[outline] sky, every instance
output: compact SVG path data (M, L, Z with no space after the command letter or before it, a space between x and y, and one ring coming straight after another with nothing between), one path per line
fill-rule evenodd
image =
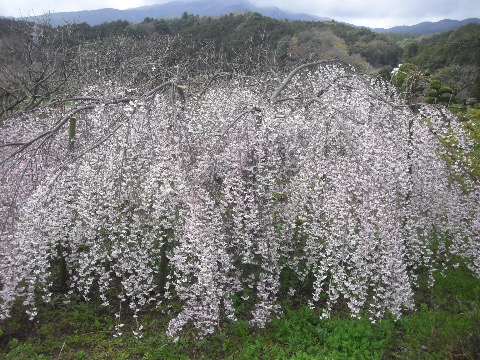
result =
M437 21L445 19L463 20L469 18L480 18L480 0L249 0L259 6L276 6L284 10L299 13L305 13L325 17L360 26L387 28L402 25L413 25L425 21ZM122 0L118 1L108 0L101 1L97 0L16 0L12 1L0 0L0 16L26 17L33 15L41 15L47 12L55 12L89 10L105 8L128 9L148 5L165 3L174 0Z

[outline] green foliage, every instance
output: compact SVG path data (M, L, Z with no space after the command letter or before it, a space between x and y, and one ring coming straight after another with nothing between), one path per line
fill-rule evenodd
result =
M423 72L414 64L407 63L405 64L401 64L396 68L392 72L392 84L396 87L398 92L402 95L405 100L409 102L415 102L416 97L423 95L424 89L426 88L428 81L428 75Z
M435 71L437 77L441 80L444 85L452 88L455 95L460 99L464 100L469 97L480 97L480 77L479 73L480 65L480 25L472 23L456 29L430 36L419 36L412 38L408 36L404 36L397 44L403 49L403 62L414 64L421 70L425 70ZM449 95L435 94L436 96L428 96L426 101L432 103L440 101L448 102L451 100Z
M36 347L28 343L21 343L16 339L12 339L9 343L7 347L9 350L2 359L9 360L38 360L49 359L41 354L37 354Z
M370 323L368 319L350 320L339 320L333 319L327 323L327 334L330 334L326 339L324 346L324 353L328 358L341 359L381 359L383 355L383 350L388 342L394 325L392 321L383 320L375 324Z
M438 80L434 80L430 83L430 87L433 89L438 91L441 87L442 86L440 81Z
M85 23L68 25L59 29L68 29L74 35L68 40L72 46L101 41L111 37L125 36L137 39L141 39L151 36L176 35L189 39L189 43L198 49L207 42L213 42L217 50L222 49L228 54L236 52L241 53L246 43L251 42L268 46L275 51L278 59L283 62L292 51L289 47L290 40L294 38L303 37L299 42L309 49L314 49L306 55L313 54L319 58L325 54L334 57L344 57L353 56L353 62L360 62L355 56L369 62L372 67L393 66L399 62L402 50L396 43L384 35L378 34L366 28L360 28L334 22L282 21L263 16L258 13L251 13L236 15L231 14L214 19L196 16L185 12L180 18L170 19L155 19L147 17L140 23L130 23L121 20L92 26ZM304 34L314 34L326 31L331 33L325 41L313 38L306 39ZM294 58L303 58L305 49L299 48L299 54L292 54ZM314 51L320 47L323 49L318 54Z
M377 76L388 82L390 82L391 78L392 78L392 73L393 67L389 66L385 66L378 71Z
M348 44L352 44L356 42L370 42L374 40L382 37L382 36L367 28L363 27L355 27L344 24L334 23L330 23L336 35L344 39Z
M189 334L175 341L167 342L165 331L170 315L162 314L160 308L151 310L138 319L145 328L142 339L135 338L131 332L134 324L126 324L124 334L114 339L112 330L113 314L89 304L83 303L73 304L60 309L42 309L43 317L33 324L26 322L14 327L9 325L17 319L9 319L2 326L4 333L0 338L0 359L108 359L191 359L195 358L222 359L386 359L394 358L411 359L441 359L450 358L477 359L480 353L480 280L461 263L452 258L449 266L435 276L435 283L432 288L424 287L416 289L419 311L406 315L397 321L389 317L372 324L366 317L354 319L337 315L330 319L321 320L315 311L305 305L284 302L283 316L274 320L264 329L252 329L248 321L241 320L228 324L224 329L202 340L197 340ZM294 276L287 271L282 277L287 286L296 281ZM429 274L419 274L422 279ZM420 283L428 283L424 278Z
M360 55L368 61L372 65L375 67L385 66L386 65L393 66L399 63L401 59L402 53L401 48L387 41L383 40L373 40L369 42L356 42L350 45L349 49L350 53L355 53Z
M283 60L287 57L288 53L288 49L291 38L291 36L289 35L284 35L277 43L276 51L275 53L277 57L279 60Z
M412 41L405 44L403 50L403 55L404 61L408 61L409 62L417 55L420 50L420 44L416 41Z
M448 309L460 313L475 310L480 303L480 282L467 268L464 264L460 263L452 267L447 268L443 274L438 273L435 277L435 285L432 289L432 308Z
M439 69L454 64L480 66L480 25L472 23L465 26L429 37L420 40L415 51L407 51L404 59L425 68L430 68Z
M456 102L454 95L454 89L448 86L443 85L440 80L436 79L431 81L428 87L430 90L427 91L427 96L424 100L428 103L451 103Z
M394 348L401 349L404 358L432 358L436 359L457 358L473 359L478 357L479 353L477 343L479 339L478 332L478 325L479 313L473 313L468 316L458 315L453 315L443 310L439 311L425 310L419 313L399 320L395 328L395 336L392 340L392 344Z
M472 97L474 97L478 99L480 99L480 74L478 74L475 80L471 93L470 93Z
M466 115L467 121L463 124L468 133L470 137L471 141L470 149L466 155L473 175L476 179L480 179L480 111L479 104L476 104L476 107L467 109Z
M474 107L466 108L466 105L454 104L450 106L450 110L456 113L462 117L463 130L465 130L468 139L467 146L461 146L452 131L442 134L438 134L439 139L447 150L448 155L443 156L448 163L456 162L463 167L464 172L463 176L467 176L477 182L480 178L480 109L478 108L478 104ZM457 180L462 181L462 177L457 177Z
M328 30L344 43L346 55L365 59L372 67L394 66L402 61L414 64L423 69L440 69L454 64L479 66L480 52L479 54L480 25L472 24L447 32L427 37L414 37L410 35L378 34L369 29L333 22L284 21L269 18L257 13L249 13L235 16L231 14L214 19L185 13L178 19L158 19L146 18L143 22L135 24L120 20L93 26L84 23L65 26L73 35L70 40L72 46L105 39L114 36L128 36L140 39L154 35L177 35L190 38L192 43L201 45L208 41L213 41L218 49L222 48L227 52L241 52L244 44L252 39L268 44L276 53L278 60L285 61L289 52L295 58L302 58L306 50L301 47L289 48L287 44L294 38L300 38L300 43L309 49L317 49L320 45L313 36L310 40L300 37L305 34ZM338 55L338 45L322 41L322 53ZM11 26L9 20L1 19L0 27L6 31L1 36L8 36ZM293 49L300 53L292 53Z

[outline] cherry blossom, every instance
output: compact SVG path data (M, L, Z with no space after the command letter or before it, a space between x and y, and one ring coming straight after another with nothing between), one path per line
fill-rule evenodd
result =
M329 317L339 302L346 303L353 317L368 316L374 321L388 312L399 318L404 310L414 308L413 296L419 270L442 271L449 253L462 257L476 274L480 275L480 185L468 176L468 171L444 141L450 136L456 149L468 148L468 140L456 117L445 109L426 105L416 113L403 103L390 85L355 71L352 67L334 60L305 64L284 75L284 81L274 84L265 73L257 76L232 75L230 79L214 81L200 91L190 90L185 99L175 95L177 82L165 82L147 96L117 97L125 89L89 86L82 95L96 100L78 100L70 115L65 116L47 107L6 119L0 147L2 229L0 233L0 305L2 316L7 316L14 299L21 298L33 317L39 296L47 302L56 288L58 264L63 258L68 272L65 302L77 295L110 306L119 301L135 311L161 301L181 306L174 312L166 333L172 338L191 325L201 337L212 333L226 321L235 321L239 315L235 305L241 298L254 304L249 316L252 326L262 327L281 311L279 296L294 296L296 289L280 295L280 274L287 266L305 283L308 277L314 278L310 304L320 309L322 316ZM67 119L78 116L74 150L68 151Z

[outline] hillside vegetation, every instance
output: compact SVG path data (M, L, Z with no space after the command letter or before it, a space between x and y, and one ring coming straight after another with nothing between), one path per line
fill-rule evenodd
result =
M266 17L256 13L223 16L216 18L194 16L186 13L179 19L157 19L147 18L141 23L130 23L126 21L118 21L92 26L85 23L67 25L55 29L68 35L65 40L71 46L88 45L95 52L95 44L100 47L107 39L118 36L141 40L149 37L162 36L178 37L184 39L176 45L179 58L200 51L219 51L224 52L227 62L249 50L245 47L263 47L268 46L279 65L286 65L308 60L337 59L345 61L364 71L371 73L382 70L384 74L401 63L412 63L421 71L428 72L433 80L438 78L452 89L460 102L470 97L480 98L479 53L480 25L472 23L453 30L432 35L394 34L381 34L365 28L360 28L334 22L290 21L282 21ZM5 41L15 33L14 28L23 28L27 24L7 19L0 19L1 36Z

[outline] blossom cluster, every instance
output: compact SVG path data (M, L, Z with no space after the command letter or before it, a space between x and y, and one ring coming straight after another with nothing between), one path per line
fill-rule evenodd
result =
M0 310L6 317L15 298L22 298L25 305L34 310L39 297L48 302L57 283L58 262L65 261L68 270L66 301L74 295L89 300L96 297L107 307L118 298L134 311L165 300L180 305L170 322L166 333L172 338L188 326L196 328L200 337L211 333L225 321L235 321L238 315L236 306L241 299L252 302L251 325L262 327L279 312L280 274L284 268L292 269L300 281L314 278L310 304L329 316L338 302L345 302L353 316L369 316L373 321L388 312L398 317L406 309L413 309L413 293L419 269L441 270L447 252L463 257L473 271L480 275L480 185L467 178L459 161L445 159L451 152L439 134L451 134L457 147L469 145L454 116L441 109L426 106L417 114L402 104L388 85L358 73L343 64L331 62L305 67L293 74L273 101L265 96L266 78L239 77L216 83L200 93L191 93L184 102L165 91L151 98L94 106L79 117L74 150L67 151L67 128L14 153L15 146L1 147L2 177L0 210L4 219L0 233ZM4 143L22 143L55 126L59 114L49 109L18 116L6 121ZM96 90L100 95L103 89L88 89L90 97Z

